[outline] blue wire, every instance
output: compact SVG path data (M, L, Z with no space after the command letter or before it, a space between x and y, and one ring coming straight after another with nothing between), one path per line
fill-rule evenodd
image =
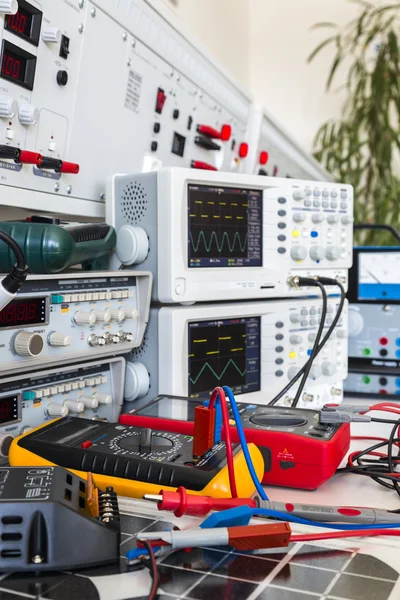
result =
M234 395L231 389L227 386L223 386L223 390L228 397L230 402L238 433L240 442L247 466L249 472L258 493L262 500L268 501L269 499L264 490L259 480L255 471L248 447L243 427L241 421L240 415Z

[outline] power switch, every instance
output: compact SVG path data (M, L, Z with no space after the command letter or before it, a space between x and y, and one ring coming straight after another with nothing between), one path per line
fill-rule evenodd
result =
M70 38L64 35L61 36L60 52L59 54L61 58L67 59L70 52L69 48L70 42Z
M163 89L159 88L158 87L157 95L155 111L156 113L161 114L166 100L166 96Z

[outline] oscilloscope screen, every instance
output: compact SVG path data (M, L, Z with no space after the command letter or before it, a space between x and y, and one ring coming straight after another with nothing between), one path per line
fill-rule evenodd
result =
M188 369L189 375L188 379L189 397L208 397L213 388L220 385L229 385L235 393L247 393L260 391L260 330L261 324L260 317L249 317L248 318L211 321L201 321L189 323L188 334Z
M255 267L262 266L262 191L239 188L211 187L188 184L188 267Z

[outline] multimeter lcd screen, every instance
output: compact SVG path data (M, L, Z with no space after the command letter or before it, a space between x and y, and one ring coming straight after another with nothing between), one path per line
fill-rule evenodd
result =
M35 297L31 298L16 299L10 302L4 309L0 311L0 328L16 327L23 326L34 326L44 324L46 321L46 297Z
M60 422L59 426L54 428L44 429L43 433L39 434L36 439L41 442L61 444L69 444L75 440L84 437L90 437L93 433L93 431L99 428L99 423L91 423L84 420L76 420L78 421L64 422Z
M221 385L224 381L228 382L234 393L247 393L260 391L260 333L261 327L260 316L235 319L193 322L189 323L188 340L188 385L190 397L208 397L214 387Z
M216 267L262 267L262 204L263 194L262 190L203 186L189 184L188 189L188 264L189 268Z
M181 421L194 421L194 413L195 407L199 405L198 401L172 397L163 397L133 412L134 414L144 417L154 417L166 419L171 419Z
M18 395L11 395L13 396L4 397L0 398L0 425L1 424L17 421L19 420L18 409Z
M369 251L367 252L359 252L358 257L359 262L358 267L359 276L358 281L358 299L361 301L365 300L400 301L400 251L385 252L380 251L374 252Z

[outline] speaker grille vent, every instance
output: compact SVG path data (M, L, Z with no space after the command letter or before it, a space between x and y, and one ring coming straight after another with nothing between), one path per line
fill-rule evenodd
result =
M147 194L144 187L139 182L131 181L123 190L121 198L121 209L125 222L126 222L132 225L140 224L146 213L148 205Z
M139 359L143 358L146 354L149 346L149 342L147 333L145 333L143 339L141 346L133 350L132 349L131 355L132 359Z

